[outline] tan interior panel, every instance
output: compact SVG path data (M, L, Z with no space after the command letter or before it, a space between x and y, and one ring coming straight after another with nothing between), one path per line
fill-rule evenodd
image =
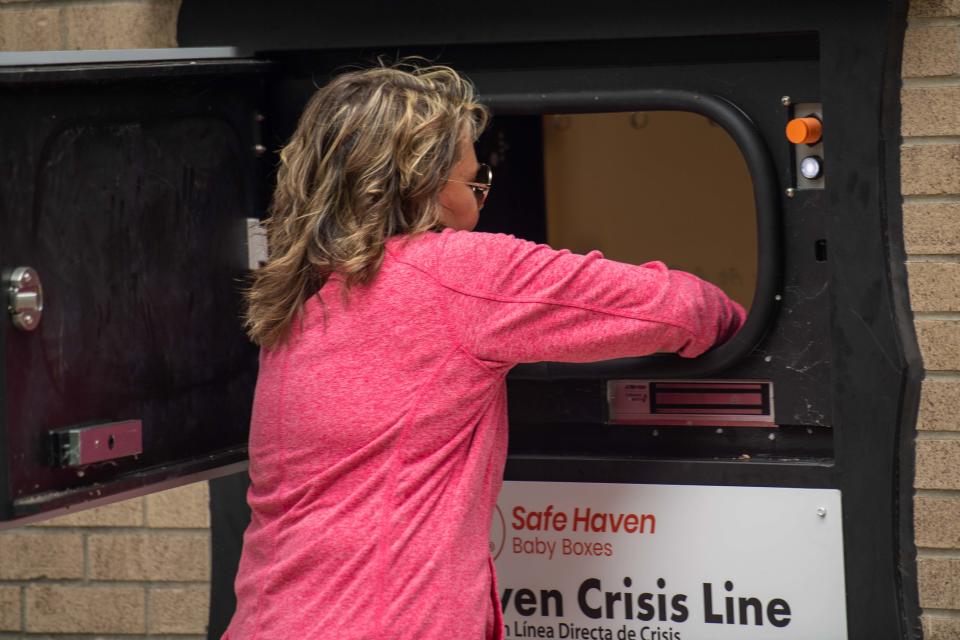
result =
M659 259L672 268L687 270L723 288L733 298L749 308L755 290L757 257L756 218L752 181L743 157L733 139L721 128L700 115L687 112L654 112L548 115L543 118L548 241L552 246L582 253L598 249L609 259L638 264Z

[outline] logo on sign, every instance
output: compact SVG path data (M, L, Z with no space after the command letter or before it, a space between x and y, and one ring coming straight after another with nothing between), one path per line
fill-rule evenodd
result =
M736 487L506 481L491 528L491 550L496 556L505 638L577 640L846 640L840 493L834 490L756 487Z

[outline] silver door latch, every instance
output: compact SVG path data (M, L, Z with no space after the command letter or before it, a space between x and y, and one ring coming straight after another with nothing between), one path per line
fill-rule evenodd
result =
M6 283L8 309L14 326L25 331L31 331L37 328L42 317L43 305L42 285L39 276L35 270L30 267L17 267L11 271Z

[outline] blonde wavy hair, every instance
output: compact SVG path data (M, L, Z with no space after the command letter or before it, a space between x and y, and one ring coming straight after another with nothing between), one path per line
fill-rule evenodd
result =
M458 158L460 140L475 140L489 119L488 109L476 102L472 84L447 66L423 66L407 61L343 74L313 93L288 144L281 151L276 187L266 225L269 251L268 263L255 272L253 282L247 291L245 325L251 339L265 349L284 344L309 297L315 294L333 271L344 275L347 287L371 281L382 263L386 239L399 234L415 234L440 228L438 196Z

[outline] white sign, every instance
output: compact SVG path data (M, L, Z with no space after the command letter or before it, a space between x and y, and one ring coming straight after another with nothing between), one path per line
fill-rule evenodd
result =
M495 558L507 638L555 638L573 640L838 640L847 638L844 581L840 491L817 489L529 482L505 482L491 529L491 549Z

